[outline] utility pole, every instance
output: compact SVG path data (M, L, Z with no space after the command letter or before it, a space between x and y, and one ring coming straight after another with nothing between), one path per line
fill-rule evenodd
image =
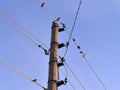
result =
M58 32L59 28L57 23L54 21L52 24L52 31L51 38L50 53L49 68L48 84L48 90L58 90L57 82L58 80Z

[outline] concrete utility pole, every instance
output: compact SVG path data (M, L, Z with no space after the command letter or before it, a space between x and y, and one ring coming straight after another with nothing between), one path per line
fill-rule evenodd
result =
M48 90L58 90L57 84L58 78L58 59L57 61L58 57L58 30L59 28L57 23L53 22L52 25L52 29L51 42L50 55L49 66L49 70L48 85Z

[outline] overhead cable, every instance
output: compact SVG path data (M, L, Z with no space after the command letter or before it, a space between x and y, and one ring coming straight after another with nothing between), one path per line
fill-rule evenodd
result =
M36 0L40 5L42 8L46 8L45 9L48 13L49 14L55 18L56 20L56 17L49 9L46 5L46 3L39 0Z
M76 90L75 86L74 86L70 80L68 78L68 82L73 89L74 90ZM61 69L59 69L63 76L66 76Z
M16 68L10 64L1 59L0 58L0 63L1 63L14 71L25 78L31 81L45 90L48 90L46 88L41 85L41 84L37 82L37 79L33 79L27 75L20 71Z
M69 36L68 43L70 42L74 29L74 27L75 27L78 16L80 9L81 3L82 5L82 0L80 0L77 12L75 17L71 31ZM68 49L68 47L67 47L65 52L64 57L66 56Z
M8 25L10 25L12 28L14 28L14 30L15 30L34 43L33 43L36 44L39 48L43 49L46 55L48 55L49 54L49 51L46 50L44 47L49 48L30 32L25 28L21 25L9 15L1 10L0 10L0 13L4 14L7 17L13 22L19 26L22 30L19 29L13 25L13 24L7 21L6 19L4 19L3 17L0 17L1 20L5 21ZM45 46L43 47L43 46ZM41 45L40 45L41 44Z
M20 33L22 35L38 46L38 47L41 48L42 50L44 50L45 54L48 55L50 50L51 52L56 54L54 51L55 51L50 48L50 49L47 47L48 46L43 43L37 39L35 36L33 36L34 35L27 30L29 31L19 24L19 22L18 25L20 25L20 27L27 32L29 32L29 33L26 34L26 33L25 33L17 28L17 27L14 26L14 25L6 20L6 19L3 18L3 17L0 17L0 19L7 23L7 24L10 25L12 28L14 28L14 30L15 30ZM33 38L30 37L32 35L32 37L35 37L36 38L36 40L33 39ZM49 49L49 51L48 51L44 47L46 47L47 49ZM17 22L17 21L14 20L14 19L12 21L14 20L15 21L14 23ZM11 17L7 14L7 16ZM59 56L60 59L60 56L57 54ZM11 20L11 18L9 18ZM37 41L39 41L39 43ZM41 46L40 44L42 44ZM1 13L1 10L0 10ZM42 46L42 45L44 45ZM43 47L43 46L45 46ZM17 23L16 23L17 24ZM30 34L30 35L29 34ZM36 40L37 40L37 41ZM40 43L40 44L39 44Z
M66 62L64 62L67 67L71 72L78 82L83 89L84 90L86 90L84 86L77 76L70 67Z
M85 60L88 65L98 80L102 86L103 86L104 90L108 90L107 89L105 85L101 79L98 75L94 68L92 66L86 58L84 57Z
M25 37L31 41L32 41L33 43L36 44L39 48L43 49L46 55L48 55L50 50L53 53L55 52L51 48L49 49L49 47L43 43L36 37L24 27L18 23L16 20L12 18L11 16L4 12L4 11L0 10L0 13L1 13L10 19L11 21L14 22L15 24L18 25L23 31L20 30L5 19L4 18L0 17L0 19L1 19L6 22L7 24L14 28L15 31L15 30L20 33ZM47 50L44 47L46 47L47 49L49 49L49 51ZM61 57L57 54L58 56ZM23 32L23 31L25 31ZM45 46L43 47L43 46ZM25 33L26 32L26 33ZM41 44L41 45L40 44Z
M49 48L43 43L35 36L29 31L27 29L20 24L14 19L9 15L7 13L1 10L0 10L0 13L1 13L10 19L13 22L17 25L23 30L33 39L37 42L35 43L36 44L36 43L40 43L42 46L45 46L46 48ZM21 31L21 32L23 32ZM20 30L19 30L20 31ZM22 34L23 34L23 33Z
M1 17L0 18L0 19L7 23L9 25L13 28L15 29L13 30L15 30L21 34L32 42L37 45L39 46L37 47L40 47L43 51L44 49L44 51L47 56L47 50L40 45L28 35L23 32L13 25L11 25L13 24L9 22L5 19Z
M46 8L46 10L50 15L54 17L56 21L60 22L63 26L63 28L65 28L69 36L69 39L67 43L66 44L67 46L65 47L67 47L65 52L64 57L66 56L68 50L69 42L71 38L74 40L73 36L72 38L72 33L74 29L74 27L76 23L77 17L79 13L80 5L81 7L82 0L80 0L79 6L78 9L74 22L73 26L71 32L72 30L71 34L66 27L66 25L62 22L60 17L57 17L56 19L56 17L49 9L46 5L46 3L41 1L42 0L36 0L36 1L41 4L39 5L43 8ZM75 45L77 44L73 41Z
M97 79L103 87L105 89L103 90L107 90L106 86L105 85L98 75L97 73L90 63L86 58L86 54L82 51L80 46L78 45L77 44L75 39L73 39L73 43L74 42L76 46L79 51L79 52L82 56L89 67L92 71L96 77Z

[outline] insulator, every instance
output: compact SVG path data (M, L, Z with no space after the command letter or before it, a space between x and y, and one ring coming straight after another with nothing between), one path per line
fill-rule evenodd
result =
M66 42L66 47L70 46L69 45L69 42Z
M48 51L45 49L44 48L45 55L49 55L49 51Z
M58 67L63 66L64 65L62 61L61 63L58 63Z
M60 17L59 17L55 20L58 21L60 20Z
M34 79L33 81L32 79L32 82L36 82L37 80L38 79Z
M44 1L41 5L41 7L44 7L45 6L45 2Z
M78 44L77 48L80 49L80 46Z
M65 77L64 84L66 84L68 80L67 77L66 79Z
M75 39L73 38L74 43L75 41Z
M57 85L58 87L64 84L64 81L62 80L58 82L57 81Z
M60 28L59 31L60 32L65 31L65 29L64 28Z
M65 46L65 45L66 44L62 43L58 45L58 48L61 48Z
M61 60L63 63L65 61L64 57L62 57Z
M44 90L49 90L45 88L44 88Z

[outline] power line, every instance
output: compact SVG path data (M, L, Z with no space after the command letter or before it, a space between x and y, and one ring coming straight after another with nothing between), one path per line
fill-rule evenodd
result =
M27 38L29 39L36 44L38 44L36 42L27 36L25 34L15 27L10 23L6 20L4 18L0 17L0 18L6 22L8 23L6 24L8 24L13 27L13 28L19 32ZM54 51L50 49L53 53L54 53ZM45 48L43 48L40 46L43 50ZM60 59L60 56L59 57ZM80 82L80 81L79 80L79 82Z
M25 37L31 41L35 44L38 45L37 42L30 38L28 37L30 36L28 36L24 33L14 26L12 24L2 17L0 17L0 19L7 23L9 25L13 28L18 32L20 33Z
M94 68L92 66L86 58L84 57L85 60L88 65L98 80L101 84L103 86L104 90L108 90L107 89L105 85L98 75Z
M79 52L82 56L89 67L92 71L96 77L97 79L103 87L105 90L107 90L106 86L105 85L98 75L97 73L90 63L86 58L86 56L84 52L80 50L82 48L78 45L77 44L75 39L73 39L73 43L74 42L76 46L79 51Z
M55 52L53 51L52 49L53 53Z
M14 71L25 78L31 81L45 90L47 89L41 85L41 84L37 82L37 79L33 79L27 75L20 71L16 68L10 64L1 59L0 58L0 63L1 63Z
M17 31L23 35L25 37L29 39L34 43L37 45L39 44L31 38L23 32L21 31L9 22L5 19L1 17L0 18L1 19L6 22L6 23L12 27ZM23 27L18 23L16 22L18 21L16 21L11 17L7 14L5 13L8 18L10 19L24 30L29 34L35 39L38 41L38 39L32 35L33 34L29 32ZM22 73L17 71L18 70L12 67L13 70L18 72L19 74L24 75L24 77L26 76ZM66 71L66 76L68 76L67 71L65 65L64 67ZM39 47L43 49L44 50L45 50L40 44ZM35 82L37 85L41 86L39 83ZM54 54L54 52L51 48L50 51L52 51ZM45 46L43 43L41 44ZM29 78L29 80L33 80L31 79ZM27 75L26 78L28 78ZM60 56L59 55L59 57L60 57Z
M7 24L14 28L17 32L21 33L25 37L31 41L35 44L38 45L39 48L43 49L46 55L48 55L49 54L49 51L52 51L54 53L54 51L51 48L49 49L49 47L40 41L37 37L34 36L32 33L28 31L26 28L21 25L14 19L9 15L7 13L1 10L0 10L0 13L1 13L10 19L12 22L14 22L15 24L18 25L22 30L26 32L26 34L11 24L10 22L7 21L7 20L1 17L0 17L2 20L5 21ZM50 50L48 51L44 47L45 47ZM61 57L58 55L59 57ZM39 43L41 43L39 44ZM40 44L42 44L40 45ZM43 47L43 46L45 46Z
M43 6L48 13L49 14L55 18L56 20L56 17L49 9L46 5L46 3L39 0L35 0L39 3L40 3L40 5L43 9Z
M72 32L73 32L75 24L76 24L76 22L79 12L80 7L82 3L82 0L80 0L80 1L76 15L73 26L71 32L72 30L71 34L69 31L66 27L64 23L62 22L60 17L56 18L56 16L50 11L48 7L47 7L45 2L41 2L40 0L36 0L39 4L40 2L40 4L42 8L45 7L47 12L52 16L54 17L56 21L60 22L66 30L69 36L68 44L71 38L72 38L74 43L76 46L76 43L74 42L75 38L72 37ZM68 47L67 47L65 52L64 57L66 56L68 49ZM78 45L78 47L79 47L79 46Z
M77 19L79 12L81 4L82 4L82 0L80 0L78 8L74 21L70 34L68 41L68 44L70 42L74 28L76 24ZM64 56L65 57L67 53L68 49L68 46L67 46Z
M84 86L77 76L70 67L66 62L64 62L65 64L71 72L78 82L83 89L84 90L86 90Z
M7 21L6 19L4 19L3 17L0 17L0 19L7 23L7 24L10 25L12 28L14 28L14 30L15 30L21 34L35 44L38 45L38 47L45 51L44 51L47 56L49 54L49 51L53 52L54 53L54 50L51 49L51 48L49 49L48 46L43 43L38 39L30 32L28 30L21 25L9 15L1 10L0 11L3 14L8 17L12 21L17 24L17 25L23 29L23 31L20 30L10 23L10 22ZM48 51L44 47L45 47L50 50ZM25 31L27 34L24 33L23 31ZM43 46L39 45L42 44ZM61 57L57 54L58 56ZM38 43L38 42L40 42ZM41 43L39 44L39 43ZM44 46L44 47L43 46Z
M8 25L10 25L12 28L14 28L14 30L15 30L31 41L29 40L35 44L40 48L45 51L44 51L47 56L49 54L49 51L48 51L44 47L47 47L48 48L44 43L41 42L37 37L35 37L33 34L27 30L26 28L23 27L22 25L19 24L16 20L14 20L11 16L1 10L0 10L0 13L4 14L7 17L13 22L19 26L23 31L20 30L11 23L7 21L6 19L4 19L4 18L0 17L0 19L1 19L6 22ZM25 31L23 32L23 31ZM41 43L39 44L39 43ZM42 46L42 45L44 45ZM43 46L45 46L43 47ZM40 45L41 44L41 45Z
M34 42L35 44L39 43L44 46L48 48L44 43L43 43L35 36L24 27L20 24L18 22L5 12L1 10L0 9L0 13L1 13L7 17L13 22L17 25L23 30L30 36L30 38L34 39L36 42ZM17 29L17 31L18 31L18 30ZM20 30L19 29L19 31L20 31ZM22 34L23 34L23 33L22 32ZM24 36L25 36L25 35L24 34Z
M74 90L76 90L75 86L74 86L70 80L68 79L69 84L70 84L73 89ZM61 69L59 69L64 77L65 76L66 76Z

